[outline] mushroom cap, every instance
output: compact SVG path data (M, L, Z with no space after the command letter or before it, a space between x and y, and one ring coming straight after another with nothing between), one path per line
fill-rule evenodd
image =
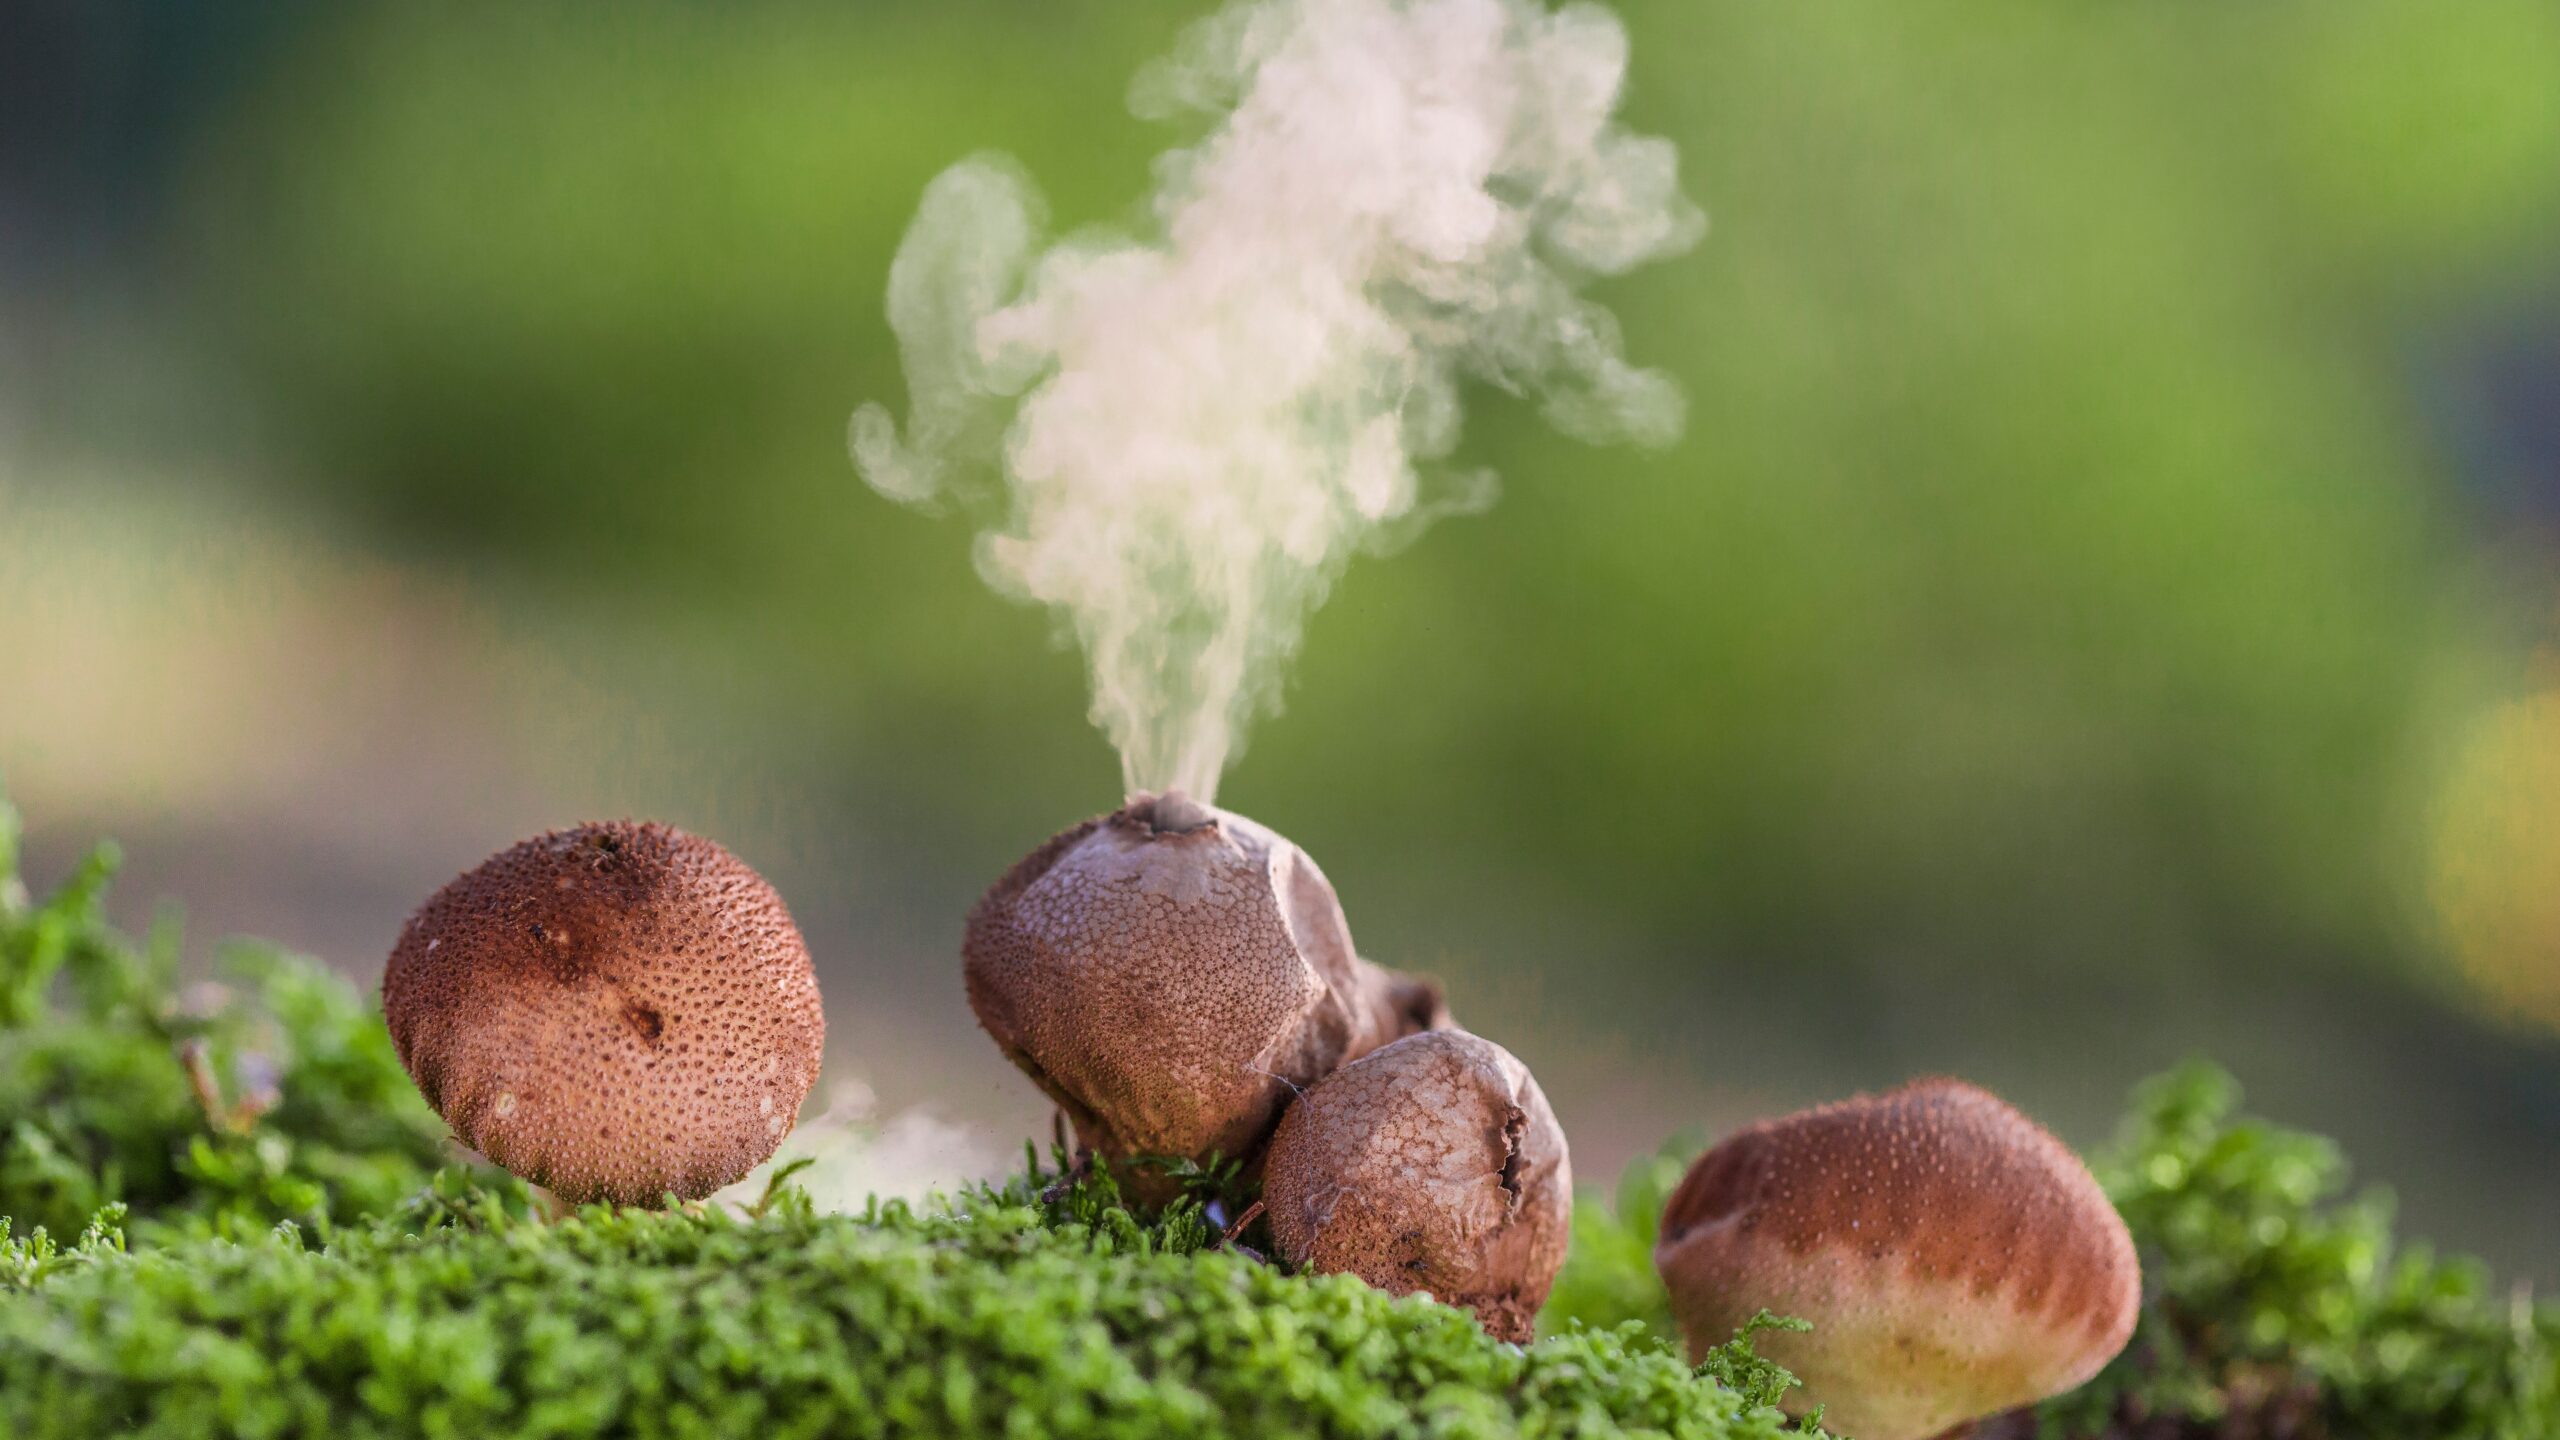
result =
M1932 1079L1751 1126L1696 1161L1665 1205L1655 1257L1693 1356L1724 1342L1762 1308L1811 1321L1811 1333L1763 1332L1754 1343L1805 1382L1788 1407L1825 1406L1825 1424L1861 1440L1924 1440L1960 1423L2061 1393L2086 1382L2129 1341L2141 1297L2138 1261L2125 1225L2085 1167L2063 1144L1997 1097L1961 1081Z
M1400 1034L1445 1021L1436 988L1358 959L1336 894L1316 863L1294 844L1247 818L1174 795L1136 797L1121 810L1065 830L1020 862L972 909L964 940L965 983L972 1008L997 1045L1063 1108L1085 1144L1110 1159L1257 1155L1292 1092Z
M1572 1182L1565 1138L1539 1086L1524 1065L1502 1047L1460 1030L1440 1030L1399 1039L1327 1076L1289 1109L1271 1143L1263 1196L1275 1243L1290 1262L1320 1271L1349 1273L1391 1294L1426 1292L1471 1310L1496 1338L1526 1342L1563 1259L1569 1236Z
M386 1017L403 1066L460 1139L498 1164L574 1203L655 1204L667 1193L694 1200L738 1179L771 1155L791 1127L820 1066L825 1022L809 954L780 897L754 871L715 843L663 825L608 822L548 833L505 850L442 888L406 922L382 982Z

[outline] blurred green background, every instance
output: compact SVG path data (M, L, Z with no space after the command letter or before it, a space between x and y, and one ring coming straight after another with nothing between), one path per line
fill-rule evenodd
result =
M1460 1015L1540 1070L1592 1179L1657 1140L1937 1069L1989 1082L2086 1144L2134 1077L2198 1050L2233 1066L2268 1112L2333 1133L2404 1198L2412 1226L2552 1283L2560 1274L2560 717L2549 660L2560 535L2560 12L2546 0L2169 0L2141 5L1631 2L1631 124L1673 136L1714 229L1695 253L1606 286L1635 358L1675 372L1692 403L1687 439L1659 455L1578 447L1499 394L1476 396L1459 462L1502 472L1502 503L1353 569L1314 620L1281 717L1263 722L1221 796L1317 855L1374 957L1443 974ZM126 906L181 893L207 926L273 935L371 975L409 905L523 831L603 813L649 812L724 838L783 885L822 958L839 1072L998 1143L1044 1121L969 1023L956 980L959 917L978 888L1048 832L1116 801L1117 764L1085 721L1081 661L973 575L966 524L895 509L859 484L843 453L848 412L905 393L879 303L889 259L926 180L975 149L1019 155L1067 224L1127 219L1174 134L1126 114L1127 78L1205 7L1142 3L26 4L0 22L0 763L54 873L100 828L138 854Z

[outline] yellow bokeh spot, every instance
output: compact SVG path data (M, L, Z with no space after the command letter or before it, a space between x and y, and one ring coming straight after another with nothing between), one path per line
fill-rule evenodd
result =
M2560 690L2502 706L2486 718L2462 751L2439 804L2429 891L2452 952L2475 984L2503 1010L2560 1029Z

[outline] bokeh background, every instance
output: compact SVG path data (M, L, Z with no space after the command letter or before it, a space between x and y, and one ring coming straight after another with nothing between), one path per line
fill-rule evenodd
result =
M1592 1179L1660 1140L1936 1070L1982 1080L2089 1144L2137 1077L2198 1052L2236 1069L2261 1111L2337 1134L2421 1233L2560 1284L2560 12L2546 0L2162 0L2138 6L1629 0L1632 124L1675 137L1714 232L1694 254L1606 287L1637 358L1678 374L1692 400L1688 439L1661 455L1580 448L1499 395L1478 396L1460 462L1503 472L1502 503L1353 569L1315 619L1282 716L1262 724L1222 795L1320 857L1373 957L1442 974L1462 1015L1537 1067ZM858 483L843 452L852 407L904 395L879 297L922 184L975 149L1018 154L1069 224L1126 219L1173 133L1127 116L1124 85L1202 6L1152 3L101 4L12 0L0 17L0 777L28 817L39 884L104 832L127 842L126 914L183 897L198 935L271 935L371 980L406 910L453 873L529 831L598 815L651 814L721 837L781 884L820 955L838 1080L925 1127L922 1166L981 1167L1046 1116L970 1024L956 974L960 917L981 886L1047 833L1116 801L1117 763L1085 721L1081 661L972 574L968 526L891 507Z

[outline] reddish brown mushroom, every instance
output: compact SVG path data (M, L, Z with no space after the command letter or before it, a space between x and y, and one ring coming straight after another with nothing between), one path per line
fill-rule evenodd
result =
M1272 1141L1263 1195L1275 1243L1289 1261L1319 1271L1349 1273L1393 1294L1423 1292L1473 1310L1488 1331L1500 1339L1526 1343L1567 1250L1572 1179L1564 1136L1542 1092L1524 1065L1500 1046L1461 1031L1443 1030L1403 1038L1334 1072L1291 1106Z
M1398 1036L1445 1022L1437 988L1358 959L1334 889L1303 850L1251 820L1171 794L1144 797L1054 837L1006 874L972 910L964 939L965 982L973 1010L998 1046L1064 1109L1083 1144L1106 1158L1257 1156L1293 1092ZM1141 1171L1131 1177L1144 1194L1161 1186Z
M771 1155L791 1126L819 1068L825 1025L810 957L779 896L750 868L713 842L661 825L614 822L549 833L503 851L441 889L406 923L383 980L386 1017L399 1055L421 1091L466 1145L567 1201L654 1204L668 1194L694 1200L738 1179Z
M1724 1342L1763 1308L1812 1322L1811 1333L1762 1333L1758 1347L1804 1381L1789 1408L1825 1407L1825 1426L1861 1440L1926 1440L1963 1423L2078 1387L2124 1347L2135 1324L2141 1281L2129 1232L2085 1167L2064 1145L1994 1095L1959 1081L1934 1079L1755 1125L1723 1142L1697 1161L1665 1205L1655 1257L1693 1355Z

